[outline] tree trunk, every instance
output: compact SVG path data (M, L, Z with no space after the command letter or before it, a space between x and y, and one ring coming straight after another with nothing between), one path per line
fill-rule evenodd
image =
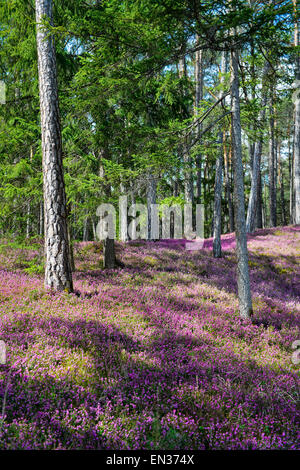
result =
M252 304L249 273L245 215L244 189L242 155L241 131L240 112L239 87L238 64L238 52L234 48L231 52L231 109L232 131L232 146L234 169L234 194L235 216L236 249L237 261L237 275L238 293L240 316L245 319L249 319L252 314Z
M300 52L297 50L296 61L296 90L294 94L295 117L294 132L294 163L293 167L294 173L294 182L293 186L294 194L294 223L300 226ZM294 35L295 39L294 41L295 47L299 47L299 21L297 16L299 1L293 0L294 7L295 13L295 33Z
M203 51L201 50L196 51L195 64L195 82L196 86L195 93L195 110L194 112L196 116L199 112L199 108L203 99ZM197 154L196 158L197 172L197 183L196 181L197 189L197 195L198 203L202 202L201 201L202 191L201 185L202 187L202 155L200 150ZM197 123L196 130L196 136L198 137L202 130L202 125ZM198 144L201 145L201 139L199 139ZM197 43L199 39L197 35Z
M290 124L288 127L288 157L289 177L290 186L289 197L290 197L289 204L289 223L292 224L294 219L293 214L293 206L294 208L293 201L293 196L294 192L293 189L294 185L293 172L293 151L291 143L291 137Z
M107 182L107 179L104 166L103 163L103 159L109 159L109 149L107 144L105 144L100 150L98 155L99 161L99 166L98 173L99 177L103 179L103 181L100 193L103 197L103 193L105 194L108 199L111 195L111 187L110 183Z
M263 228L263 218L262 213L263 209L262 204L262 185L261 172L261 168L259 168L258 173L257 195L257 200L255 222L255 229L259 229Z
M70 263L71 271L74 272L75 272L74 252L73 241L72 226L70 218L71 218L72 206L70 202L67 205L67 211L68 217L67 222L68 238L70 254Z
M209 211L209 205L207 201L209 201L209 188L207 183L208 179L208 175L209 165L208 158L205 151L204 165L203 180L203 184L202 191L203 189L202 198L204 204L205 216L205 220L209 220L210 216ZM209 232L208 231L209 235L209 237L211 236Z
M261 176L260 169L262 149L263 142L261 138L255 145L255 149L253 159L252 174L251 187L248 206L246 224L246 231L252 233L256 227L256 214L261 213L261 206L259 209L259 188L261 181Z
M290 196L290 224L294 224L295 220L295 193L294 186L295 182L294 173L294 167L295 159L294 157L295 153L294 144L293 146L291 164L291 172L292 178L291 176Z
M70 250L70 263L71 271L74 272L75 272L74 252L73 247L72 237L71 233L70 224L68 224L68 239Z
M213 254L215 258L219 258L222 256L221 241L222 216L221 212L222 206L222 179L223 157L223 132L220 128L219 138L220 142L220 148L216 163L215 178L214 206L213 221ZM224 81L224 76L226 72L227 67L226 60L226 54L227 53L223 52L221 62L221 77L220 81L222 85ZM223 93L221 89L219 98L221 98Z
M134 185L132 181L130 183L130 201L132 206L136 204L136 198L135 196ZM136 233L136 219L134 216L131 221L130 219L130 223L132 224L132 233Z
M119 199L119 228L120 240L124 242L128 241L128 232L127 234L128 228L127 211L128 201L124 185L121 182L120 186L120 190L121 196Z
M114 239L106 238L103 242L103 267L106 269L114 269L116 266L115 248Z
M275 143L274 120L274 103L273 90L270 92L272 93L270 101L270 129L269 152L269 202L270 220L270 224L269 222L270 227L275 227L277 222L276 217L276 188L275 165Z
M184 167L184 185L185 203L193 203L194 196L192 170L191 159L187 141L185 140L182 146L182 152ZM180 78L186 77L186 65L185 58L181 58L179 61L179 74Z
M88 241L88 224L89 218L87 217L84 219L83 234L82 240L84 241Z
M267 222L268 218L267 213L267 186L268 185L264 184L264 190L263 197L264 201L263 208L263 220L264 228L267 227Z
M258 204L259 200L260 192L259 194L261 183L261 175L260 170L263 141L263 132L262 127L264 122L265 116L265 108L267 101L267 92L265 84L266 78L269 68L269 64L270 63L266 62L264 68L262 83L263 88L262 95L261 107L258 120L259 122L259 131L260 135L254 147L254 152L252 162L251 183L251 187L248 206L246 224L246 232L253 232L255 228L255 222L257 219L255 219L256 214L260 211L261 215L261 205ZM258 225L262 216L258 214Z
M173 195L174 197L178 197L179 195L179 184L177 176L175 176L175 178L173 182Z
M27 203L27 209L26 226L26 238L28 238L30 237L31 229L31 208L30 199ZM33 149L31 145L30 150L30 164L32 164L33 156Z
M222 204L221 206L222 198L222 178L223 156L223 134L221 130L220 135L220 146L219 155L216 162L215 187L214 199L213 228L213 254L215 258L219 258L222 256L221 241L221 227L222 221L221 214Z
M27 204L26 219L26 238L29 238L30 236L30 230L31 232L30 223L31 210L30 203L28 200Z
M228 209L229 225L228 229L231 234L234 230L234 214L232 201L231 192L230 168L229 163L229 158L230 152L231 151L227 152L226 139L226 134L224 131L224 162L225 160L224 170L225 182L226 194Z
M44 228L44 206L43 199L40 203L39 208L39 235L42 236L43 236Z
M61 133L58 99L57 75L54 39L41 24L44 18L52 24L52 0L36 0L37 44L39 80L42 141L43 167L45 215L45 251L46 257L45 286L58 291L66 290L73 291L71 268L70 265L67 223L66 199L63 173Z
M96 241L97 239L96 229L96 225L94 219L92 219L92 227L93 237L93 241Z
M153 175L151 169L148 174L148 178L149 178L148 182L147 191L147 198L148 220L148 240L154 240L159 238L159 234L157 232L157 227L153 227L152 221L154 221L155 214L154 213L154 209L152 205L156 204L156 195L157 183Z
M183 147L184 174L184 187L185 203L193 203L193 180L192 175L191 160L188 148L186 141Z
M281 212L281 222L283 226L287 225L286 209L285 204L284 191L284 187L282 162L280 156L280 141L278 144L278 172L280 188L280 192Z

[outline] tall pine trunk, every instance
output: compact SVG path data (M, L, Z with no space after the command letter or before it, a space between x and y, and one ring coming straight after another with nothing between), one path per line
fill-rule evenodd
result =
M150 170L148 174L147 198L148 220L148 240L153 240L158 239L159 235L157 232L157 228L153 226L152 222L154 221L153 218L155 217L153 204L156 204L156 199L157 183L151 170Z
M259 130L258 128L259 136L258 141L255 143L252 161L251 187L248 206L246 224L246 232L253 232L255 228L255 225L261 225L261 172L260 172L262 148L263 144L263 132L262 128L265 117L265 109L267 101L266 77L269 69L269 65L266 61L264 68L263 76L262 80L263 84L261 106L258 119L259 123Z
M42 24L43 19L52 23L52 0L36 0L37 44L39 80L42 143L43 165L44 199L45 212L44 216L45 252L46 259L45 280L45 286L58 291L65 290L69 291L73 290L69 251L65 187L63 174L61 133L58 98L57 77L56 60L54 39Z
M28 238L30 237L31 229L30 222L31 210L30 201L27 202L26 219L26 238Z
M224 132L223 144L224 152L224 174L225 180L226 196L228 208L229 227L228 228L231 234L234 230L234 214L232 201L231 190L230 169L229 160L229 156L231 153L231 148L228 152L227 150L226 137L226 132Z
M215 178L214 208L213 221L214 219L213 228L213 254L215 258L219 258L222 256L221 241L221 231L222 221L221 217L222 207L222 179L223 157L223 132L220 128L219 138L220 142L220 148L216 163ZM226 62L226 53L223 51L221 61L221 77L220 81L222 85L223 84L227 66ZM221 98L223 94L223 90L221 89L219 98Z
M128 241L128 236L127 229L128 231L127 216L127 207L128 203L125 186L122 182L120 185L120 191L121 197L119 200L119 214L120 236L120 240L124 242Z
M88 241L88 237L89 227L88 225L89 219L88 217L85 217L83 227L83 232L82 241Z
M288 158L289 178L290 183L289 198L289 223L293 225L293 196L294 192L293 189L294 185L293 176L293 151L291 143L291 133L290 124L288 127Z
M26 238L28 238L30 237L31 229L31 208L30 199L27 203L26 223ZM30 150L30 162L32 165L33 155L33 149L31 145Z
M112 269L116 268L116 264L115 249L114 239L111 239L107 237L103 241L103 267L106 269Z
M42 200L39 205L39 235L42 236L43 236L44 228L44 205L43 200Z
M283 226L287 225L287 220L285 202L284 191L284 187L283 170L282 161L280 153L280 142L278 142L278 154L277 152L278 158L278 172L280 188L280 195L281 215L281 222Z
M296 89L294 102L295 110L294 137L294 161L293 165L294 179L293 177L294 182L293 186L294 194L294 223L298 225L300 224L300 89L300 52L297 50L296 61ZM295 47L299 47L299 21L297 15L299 4L299 0L293 0L295 13L295 33L294 35L295 39L294 41Z
M187 140L185 138L181 149L183 158L184 168L184 185L185 203L193 203L194 195L193 186L192 165L189 148ZM180 78L186 77L187 70L186 69L186 63L184 57L179 60L179 74ZM184 110L184 114L188 114L186 110ZM184 93L183 96L184 98Z
M257 201L255 217L255 229L259 229L263 228L263 214L262 195L262 185L261 168L259 168L258 173L257 195Z
M269 150L269 203L270 219L269 224L271 227L275 227L277 223L276 216L276 159L275 136L275 130L274 107L274 91L273 88L271 92L270 103L270 127Z
M195 112L196 116L199 112L199 108L203 99L203 51L201 50L196 51L195 64ZM199 203L201 202L202 192L202 155L201 150L199 150L196 157L197 175L196 188L197 186L197 198ZM196 130L196 134L198 138L201 133L202 129L202 125L197 123ZM201 139L197 142L201 145ZM197 37L197 43L198 41L198 35Z
M242 154L241 131L240 110L239 87L238 62L238 53L236 49L232 49L231 54L231 110L232 146L234 169L234 195L235 217L236 250L237 260L237 278L240 315L243 319L249 319L252 314L252 304L249 273L245 215L244 188L243 171Z
M72 207L71 202L67 203L67 208L68 222L67 226L68 234L69 250L70 256L70 263L71 271L74 272L75 272L74 250L73 240L72 225L71 221Z
M216 164L215 185L214 202L213 223L213 255L215 258L219 258L222 256L221 241L221 230L222 220L221 215L222 203L222 178L223 156L223 134L221 129L220 134L220 145L219 154L217 158Z

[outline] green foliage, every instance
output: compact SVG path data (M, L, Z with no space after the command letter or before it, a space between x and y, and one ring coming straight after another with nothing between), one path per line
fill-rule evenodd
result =
M219 151L219 128L229 135L229 116L218 121L229 107L224 104L211 109L220 91L227 92L230 86L228 72L220 86L220 51L225 48L229 51L234 41L241 49L241 115L244 134L254 144L261 132L267 137L268 121L259 124L257 120L261 104L261 86L263 66L266 54L273 68L267 86L276 85L277 137L284 140L291 122L291 100L293 76L291 66L294 62L295 50L291 45L294 22L292 2L282 2L276 5L260 2L251 6L244 0L231 1L231 9L224 0L201 2L136 0L129 1L107 0L101 2L80 0L56 0L54 4L54 26L44 25L55 35L64 158L65 181L70 212L69 217L75 238L81 238L88 218L88 238L92 237L96 208L102 201L116 203L121 193L132 194L145 203L147 190L147 175L151 173L157 180L157 199L174 202L174 180L177 184L181 204L183 199L186 165L183 160L183 147L187 144L190 157L189 171L195 182L198 169L198 157L202 155L202 192L207 214L206 233L210 233L211 226L215 161ZM42 169L34 5L24 0L8 0L0 4L0 79L5 81L7 88L7 104L0 107L0 232L16 234L41 233ZM203 49L204 95L198 109L194 110L195 82L194 70L196 35ZM207 131L201 140L195 138L195 119L203 119L202 128ZM250 180L248 150L244 147L246 195ZM179 73L178 63L185 55L186 74ZM288 167L285 161L282 171L286 179Z

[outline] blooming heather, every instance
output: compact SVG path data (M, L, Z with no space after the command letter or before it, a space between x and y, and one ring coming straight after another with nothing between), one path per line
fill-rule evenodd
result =
M300 288L300 227L261 230L250 236L248 242L251 285L253 295L254 317L252 323L242 321L239 317L235 276L234 234L222 236L223 259L214 259L212 255L212 240L207 240L200 251L185 251L185 240L150 242L136 241L117 245L117 255L126 264L124 269L102 270L101 243L85 242L75 244L75 260L77 271L74 276L75 294L44 292L42 274L32 274L28 267L41 262L41 242L18 248L5 241L0 245L0 337L7 345L7 363L0 366L0 414L5 396L4 416L0 416L0 449L296 449L299 441L299 385L298 366L292 362L292 343L299 338Z

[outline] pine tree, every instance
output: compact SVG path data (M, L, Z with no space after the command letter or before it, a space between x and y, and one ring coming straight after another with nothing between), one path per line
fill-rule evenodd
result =
M66 290L73 291L67 224L67 212L62 160L62 149L57 80L56 57L54 40L45 26L45 22L52 24L52 0L36 0L37 43L41 118L43 160L45 223L45 253L46 259L45 286L58 291Z
M295 207L294 214L294 224L300 224L300 95L299 89L300 87L300 53L298 49L296 52L296 86L295 99L294 103L295 109L294 113L295 117L294 132L294 162L293 166L294 170L294 203ZM294 43L295 47L299 48L299 38L300 34L299 29L299 3L297 0L293 0L295 16L295 27L294 36L295 38Z
M237 261L237 276L238 294L240 313L241 317L248 320L252 314L252 302L250 286L246 229L245 217L244 189L242 155L241 131L240 110L239 85L238 51L232 48L231 55L231 101L232 123L232 142L234 173L234 196L235 218L236 249Z

